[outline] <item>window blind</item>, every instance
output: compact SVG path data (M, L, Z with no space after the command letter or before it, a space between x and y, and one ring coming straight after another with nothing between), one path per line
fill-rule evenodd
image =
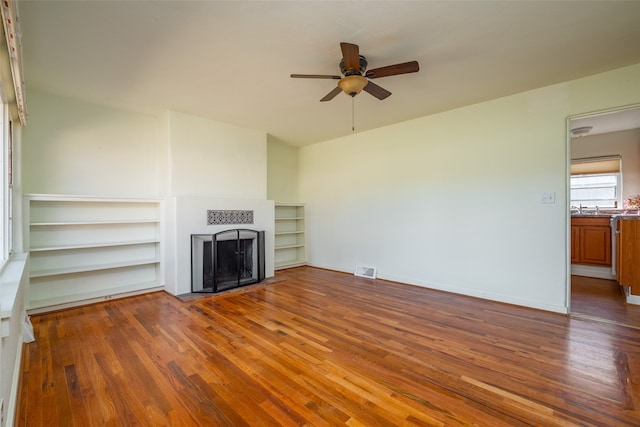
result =
M571 161L571 175L588 175L597 174L620 173L621 169L621 160L619 156L615 156L611 157L606 157L582 159L576 159Z

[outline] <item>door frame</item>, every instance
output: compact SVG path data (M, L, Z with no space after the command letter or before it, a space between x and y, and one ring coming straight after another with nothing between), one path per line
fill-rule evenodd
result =
M612 114L635 109L640 109L640 103L627 105L572 115L567 117L565 123L565 142L566 146L565 183L566 194L565 203L565 225L566 229L565 238L565 256L567 264L566 275L566 296L567 312L570 316L572 312L571 307L571 223L570 202L571 150L571 123L573 120Z

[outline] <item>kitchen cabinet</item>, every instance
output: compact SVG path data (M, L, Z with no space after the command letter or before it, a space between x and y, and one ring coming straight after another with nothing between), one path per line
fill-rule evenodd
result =
M619 243L617 256L618 260L617 266L618 268L617 275L617 279L620 285L629 286L633 295L640 295L640 220L630 219L620 219L618 222L619 232L617 239Z
M580 240L579 241L581 227L576 225L571 224L571 264L578 264L580 260L579 254L580 252L579 248Z
M573 217L571 221L571 264L583 264L601 266L611 266L611 257L612 253L611 242L611 238L610 217Z

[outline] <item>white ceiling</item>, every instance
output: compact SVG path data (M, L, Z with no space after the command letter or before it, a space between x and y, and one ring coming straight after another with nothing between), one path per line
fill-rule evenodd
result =
M352 99L342 93L328 103L318 101L336 86L336 80L291 79L289 74L339 74L340 41L358 44L371 69L417 59L421 68L418 73L376 79L376 83L394 94L382 102L364 92L354 99L356 132L362 131L640 62L640 1L374 1L370 2L302 1L49 1L19 1L26 88L152 114L168 109L261 130L286 143L299 146L351 134Z
M640 128L640 107L624 108L615 110L592 114L582 117L571 118L569 129L574 129L587 126L592 127L588 134L589 135L601 134L624 130Z

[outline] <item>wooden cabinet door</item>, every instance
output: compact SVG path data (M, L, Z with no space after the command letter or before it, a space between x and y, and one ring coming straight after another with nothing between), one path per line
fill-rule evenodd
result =
M621 252L620 231L619 233L620 227L620 223L618 220L617 223L616 236L615 243L616 241L615 254L615 260L616 264L615 268L616 276L616 280L620 285L621 257Z
M596 226L582 226L580 232L580 262L588 264L603 265L611 265L611 231L610 227Z
M619 284L631 287L632 294L636 295L640 294L640 220L619 220L620 235L618 235L619 241L619 270L617 273Z
M576 264L580 262L580 226L575 226L571 225L571 263Z

